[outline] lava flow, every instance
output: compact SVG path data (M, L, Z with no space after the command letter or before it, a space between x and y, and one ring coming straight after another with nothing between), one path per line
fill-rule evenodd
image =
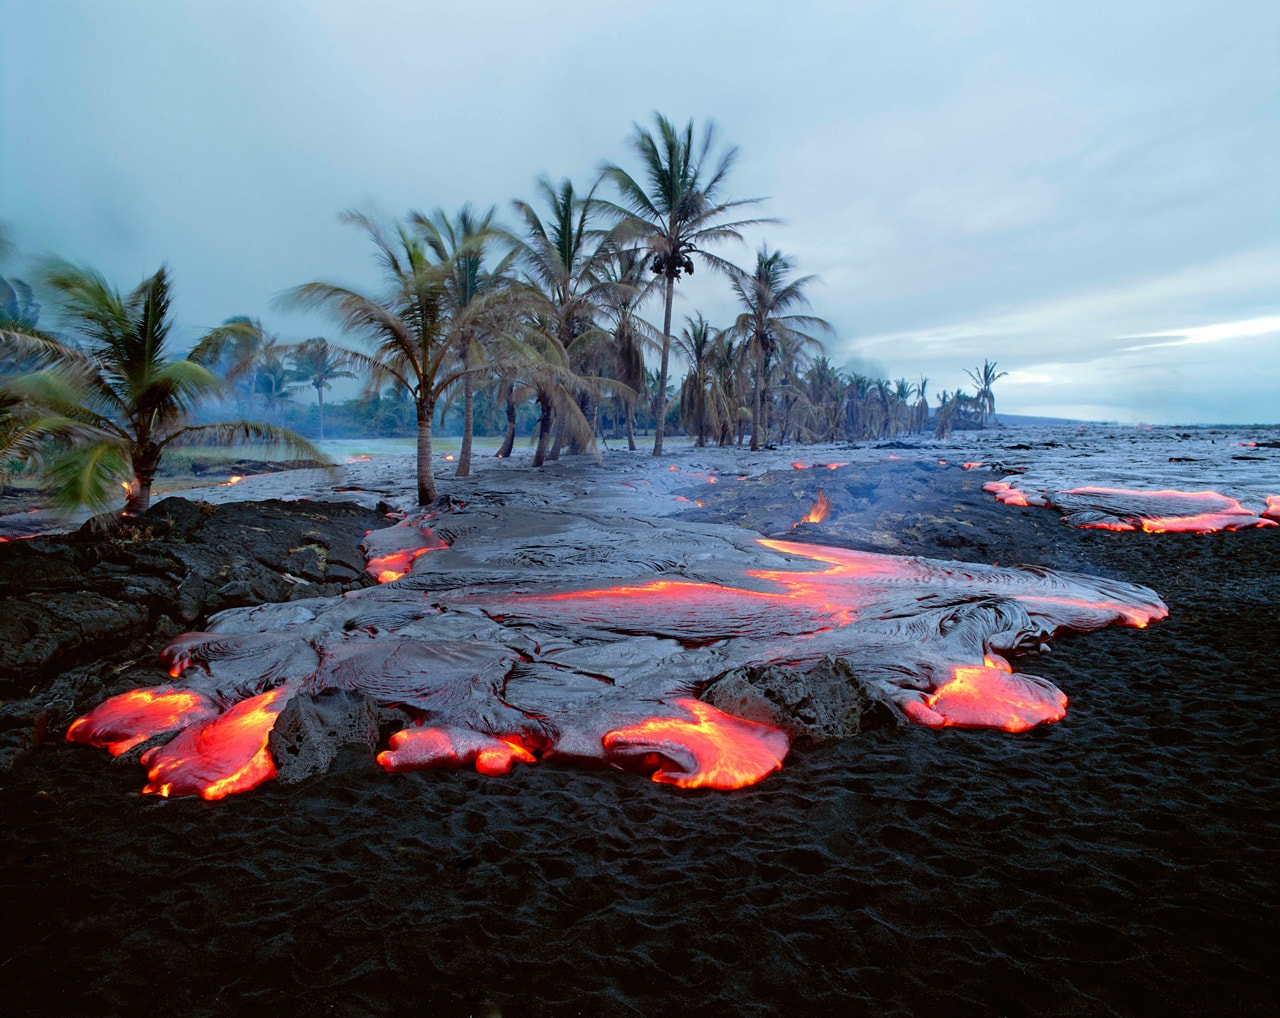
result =
M1103 529L1117 531L1144 531L1150 533L1210 533L1215 531L1274 526L1271 497L1267 498L1267 508L1259 513L1244 507L1238 500L1212 491L1144 490L1085 487L1052 492L1026 493L1005 482L989 482L982 488L1007 505L1052 507L1063 513L1062 521L1082 529Z
M728 715L701 701L690 698L676 698L671 704L694 717L692 721L679 718L653 718L605 734L603 741L605 751L616 764L631 761L645 770L651 770L653 781L686 788L703 787L724 790L740 788L757 783L781 766L790 746L789 738L778 729Z
M190 690L160 687L131 690L105 701L88 714L74 721L67 731L67 740L107 749L114 757L157 735L184 728L191 724L216 716L218 710L207 697Z
M142 792L164 796L197 794L207 800L220 799L230 794L249 790L276 776L276 767L267 747L268 735L293 690L282 687L241 701L217 717L205 720L185 729L173 740L144 754L140 761L148 770L149 782Z
M177 637L160 655L175 683L111 698L72 725L67 738L122 753L152 739L143 757L150 793L218 798L285 774L297 761L272 758L269 736L287 702L304 711L325 692L339 689L368 731L372 714L401 726L377 760L388 771L473 765L483 774L505 774L517 763L560 762L646 772L659 782L689 788L733 789L758 782L781 766L791 744L779 714L763 713L780 726L736 718L697 697L722 679L772 665L787 670L830 657L846 661L862 693L922 725L1022 730L1063 717L1067 698L1047 680L1013 670L1013 656L1039 650L1062 628L1085 632L1113 624L1141 626L1168 613L1154 592L1125 582L1033 569L915 559L745 536L737 528L630 518L542 506L465 510L465 521L451 519L447 543L431 532L422 513L365 537L361 545L375 571L394 572L391 556L405 555L403 582L361 589L346 596L232 609L211 619L209 631ZM321 726L304 738L325 739Z

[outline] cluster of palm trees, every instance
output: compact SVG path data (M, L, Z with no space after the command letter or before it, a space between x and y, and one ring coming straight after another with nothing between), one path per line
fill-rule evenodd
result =
M516 229L498 223L497 209L415 212L388 224L354 211L342 216L370 240L383 278L376 293L316 280L284 293L282 306L324 310L344 329L353 346L318 338L286 345L251 318L233 318L201 338L184 358L172 354L169 276L163 268L124 296L93 271L59 262L46 266L42 279L78 340L42 331L29 290L1 289L0 456L39 462L57 504L104 506L114 485L125 484L128 511L144 510L162 453L176 444L252 440L279 443L311 456L316 450L282 427L284 403L297 386L316 390L322 441L324 392L336 378L362 377L369 395L389 389L410 402L416 414L418 500L425 505L438 498L432 467L432 431L437 412L462 405L462 441L456 474L466 477L472 466L475 395L484 388L506 409L507 431L499 456L511 455L519 405L537 405L535 464L592 449L605 417L622 424L632 450L637 410L653 417L655 455L662 454L669 409L699 445L749 442L752 450L780 442L879 438L926 428L931 421L925 386L841 374L826 359L819 336L831 333L830 324L808 312L811 276L796 277L791 259L762 245L751 268L741 268L712 250L767 219L743 217L760 199L732 199L723 194L738 150L719 146L714 125L677 127L658 114L652 130L637 125L630 142L640 173L608 163L593 186L581 193L570 180L537 182L537 203L513 202ZM722 329L695 314L677 336L671 325L675 287L700 264L727 276L740 313ZM945 394L935 420L940 431L982 420L994 411L995 364L976 370L976 397ZM241 418L219 423L196 423L199 404L215 399L239 403ZM671 381L672 349L689 367L678 386ZM660 329L641 315L655 299L662 309ZM245 419L256 403L273 424Z

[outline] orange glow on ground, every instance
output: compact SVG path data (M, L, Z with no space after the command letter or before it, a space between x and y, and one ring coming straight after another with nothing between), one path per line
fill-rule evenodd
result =
M473 762L479 773L494 776L509 773L514 763L535 763L537 759L517 736L494 736L455 726L421 726L401 730L390 736L389 749L377 755L377 762L388 771L399 772L440 767L459 767Z
M983 485L981 490L994 494L999 501L1007 505L1024 506L1030 505L1025 494L1006 482L991 481Z
M905 710L912 720L930 727L966 727L999 728L1009 732L1024 731L1043 723L1059 721L1066 713L1067 697L1053 687L1045 688L1010 672L1007 667L999 667L987 657L988 664L977 666L954 666L952 678L921 702L907 703Z
M347 464L352 464L360 462L371 462L371 457L366 454L359 454L345 460Z
M972 461L970 462L966 462L961 465L964 470L970 470L982 467L985 464L981 461Z
M1269 495L1266 499L1267 507L1263 515L1269 518L1280 519L1280 495Z
M444 456L445 461L453 461L455 458L453 454L449 453Z
M141 761L148 769L149 781L142 792L163 796L198 795L208 800L220 799L230 794L249 790L276 776L276 768L267 747L268 736L279 714L293 693L289 687L281 687L239 702L221 715L188 728L168 744L146 752Z
M233 475L227 479L226 486L232 486L244 480L243 475Z
M618 764L652 771L652 780L685 788L736 789L757 783L780 767L790 747L790 740L784 732L770 726L736 718L700 701L688 697L672 700L673 705L692 715L692 720L677 718L654 718L606 733L603 738L604 751Z
M217 710L208 698L192 691L167 688L140 688L112 697L72 723L65 736L68 740L107 749L114 757L159 734L186 727L194 723L216 716Z
M440 550L448 547L447 543L424 529L423 534L428 546L407 549L368 559L365 571L376 578L380 584L399 580L411 570L412 564L418 557L430 551Z

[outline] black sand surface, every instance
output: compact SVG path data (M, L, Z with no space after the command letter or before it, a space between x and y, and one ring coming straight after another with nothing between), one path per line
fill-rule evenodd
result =
M0 1011L44 1015L384 1014L393 1010L435 1015L888 1014L1189 1015L1270 1013L1280 989L1276 861L1280 856L1280 668L1280 531L1173 536L1069 530L1045 510L1002 507L978 489L991 474L906 465L871 479L885 497L793 532L796 539L1004 564L1029 561L1145 583L1164 596L1172 616L1150 627L1061 637L1033 667L1071 697L1066 720L1022 735L915 728L885 717L852 740L795 750L780 773L740 792L684 792L627 774L539 765L493 779L468 771L387 775L364 757L346 757L336 772L288 787L273 783L218 803L141 797L141 769L110 764L105 754L50 739L0 777L5 836L0 869ZM777 480L778 502L807 500L818 476Z

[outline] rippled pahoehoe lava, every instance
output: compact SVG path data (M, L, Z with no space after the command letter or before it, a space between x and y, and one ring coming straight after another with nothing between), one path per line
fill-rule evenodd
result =
M1142 530L1151 533L1208 533L1217 531L1274 526L1272 497L1268 496L1266 508L1256 512L1243 506L1239 500L1213 491L1146 490L1097 487L1083 487L1058 491L1024 492L1008 482L992 481L982 487L1006 505L1053 507L1063 513L1062 521L1083 529L1104 529L1116 531Z
M841 657L865 693L918 724L1022 730L1063 717L1067 699L1050 681L1014 670L1014 656L1039 650L1060 629L1087 631L1115 624L1140 627L1168 613L1156 594L1141 586L1030 567L1009 568L893 556L753 537L733 527L603 515L564 509L503 506L413 517L367 536L362 546L375 573L402 572L389 564L406 555L404 577L347 595L236 609L214 616L207 632L179 636L161 655L174 683L125 693L101 704L71 727L68 738L119 752L154 739L141 760L149 771L148 793L217 797L252 787L276 775L267 737L289 704L339 689L411 719L377 758L387 771L472 765L485 774L506 774L514 764L558 761L639 771L676 786L732 789L757 782L782 765L791 741L780 729L734 717L697 698L720 677L738 668Z

